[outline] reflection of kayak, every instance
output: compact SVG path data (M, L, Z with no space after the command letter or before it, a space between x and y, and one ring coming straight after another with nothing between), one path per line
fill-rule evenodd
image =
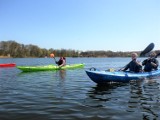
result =
M14 63L3 63L5 64L0 64L0 67L15 67L17 65Z
M127 82L131 80L138 80L143 79L148 77L152 77L160 75L160 69L154 71L148 72L135 73L127 72L117 71L113 72L98 70L94 68L93 69L87 70L86 71L87 74L90 78L92 80L96 83L100 83L115 82Z
M49 71L54 70L67 69L82 68L84 67L84 64L69 64L71 65L66 65L62 67L59 67L55 65L51 65L41 66L17 66L17 68L25 72L40 71Z

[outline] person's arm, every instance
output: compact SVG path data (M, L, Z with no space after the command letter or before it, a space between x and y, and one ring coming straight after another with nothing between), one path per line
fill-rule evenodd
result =
M66 63L64 59L63 62L59 67L62 67L66 65Z
M146 65L148 59L147 59L143 61L142 64L143 66Z
M142 72L142 66L140 62L137 62L137 68L138 66L137 70L138 68L138 72Z
M155 68L157 68L159 64L158 60L156 59L155 58L155 62L151 62L151 65Z
M59 60L55 62L57 63L55 64L59 65L60 60Z
M141 63L142 62L138 60L134 61L137 63L135 64L139 66L142 67Z
M122 67L121 71L125 71L129 68L129 64L131 63L127 64L123 69Z

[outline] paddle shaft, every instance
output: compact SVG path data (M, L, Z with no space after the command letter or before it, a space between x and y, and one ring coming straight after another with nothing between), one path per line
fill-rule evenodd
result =
M57 63L57 62L55 58L56 57L53 57L55 61L56 65Z

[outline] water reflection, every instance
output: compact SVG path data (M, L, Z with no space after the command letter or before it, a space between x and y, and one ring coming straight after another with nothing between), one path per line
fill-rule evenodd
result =
M160 84L156 82L156 80L151 79L147 79L143 81L139 81L130 83L130 100L128 102L128 112L141 112L142 115L144 120L157 119L158 119L160 107L159 108L160 102L160 91L159 86Z
M132 116L132 120L134 117L136 120L136 116L141 117L138 119L149 120L156 120L160 119L160 83L157 82L157 79L144 79L146 80L138 81L133 81L129 83L116 83L101 85L97 85L93 87L88 91L87 96L88 96L86 100L85 105L90 107L97 108L105 108L106 112L112 110L112 111L116 111L120 113L124 116ZM115 115L119 116L116 114L115 114Z
M65 80L66 74L66 70L59 70L59 75L62 80Z
M26 72L21 72L17 75L19 76L23 76L30 75L30 76L37 75L39 76L43 74L44 75L48 75L52 74L54 79L56 77L61 79L64 80L65 80L66 74L66 70L55 70L53 71L40 71Z
M92 87L92 89L88 91L87 96L88 94L89 98L91 101L87 102L89 103L89 106L95 107L95 104L94 105L91 103L96 103L92 101L95 101L97 102L96 105L99 107L106 107L106 103L103 102L108 102L108 103L112 101L113 99L113 101L117 101L118 100L118 96L119 96L116 91L116 89L126 86L127 87L129 83L109 83L107 84L103 84L105 85L99 84L101 85L97 84L96 86ZM120 95L122 95L126 92L124 92ZM121 91L120 89L117 91ZM98 106L97 104L98 102L99 104Z
M99 84L95 85L97 86L92 87L92 88L88 93L90 97L93 97L93 95L98 95L111 94L112 90L118 88L116 87L121 87L127 85L127 83L110 83L106 84L103 84L105 85Z

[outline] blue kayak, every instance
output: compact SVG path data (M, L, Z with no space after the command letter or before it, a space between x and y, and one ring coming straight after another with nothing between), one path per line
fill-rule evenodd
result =
M111 72L109 71L99 70L95 68L93 69L86 70L87 75L91 78L90 79L96 83L101 84L99 83L115 82L128 82L132 80L139 80L150 77L159 76L160 74L160 69L154 71L148 72L133 73L131 72L115 71Z

